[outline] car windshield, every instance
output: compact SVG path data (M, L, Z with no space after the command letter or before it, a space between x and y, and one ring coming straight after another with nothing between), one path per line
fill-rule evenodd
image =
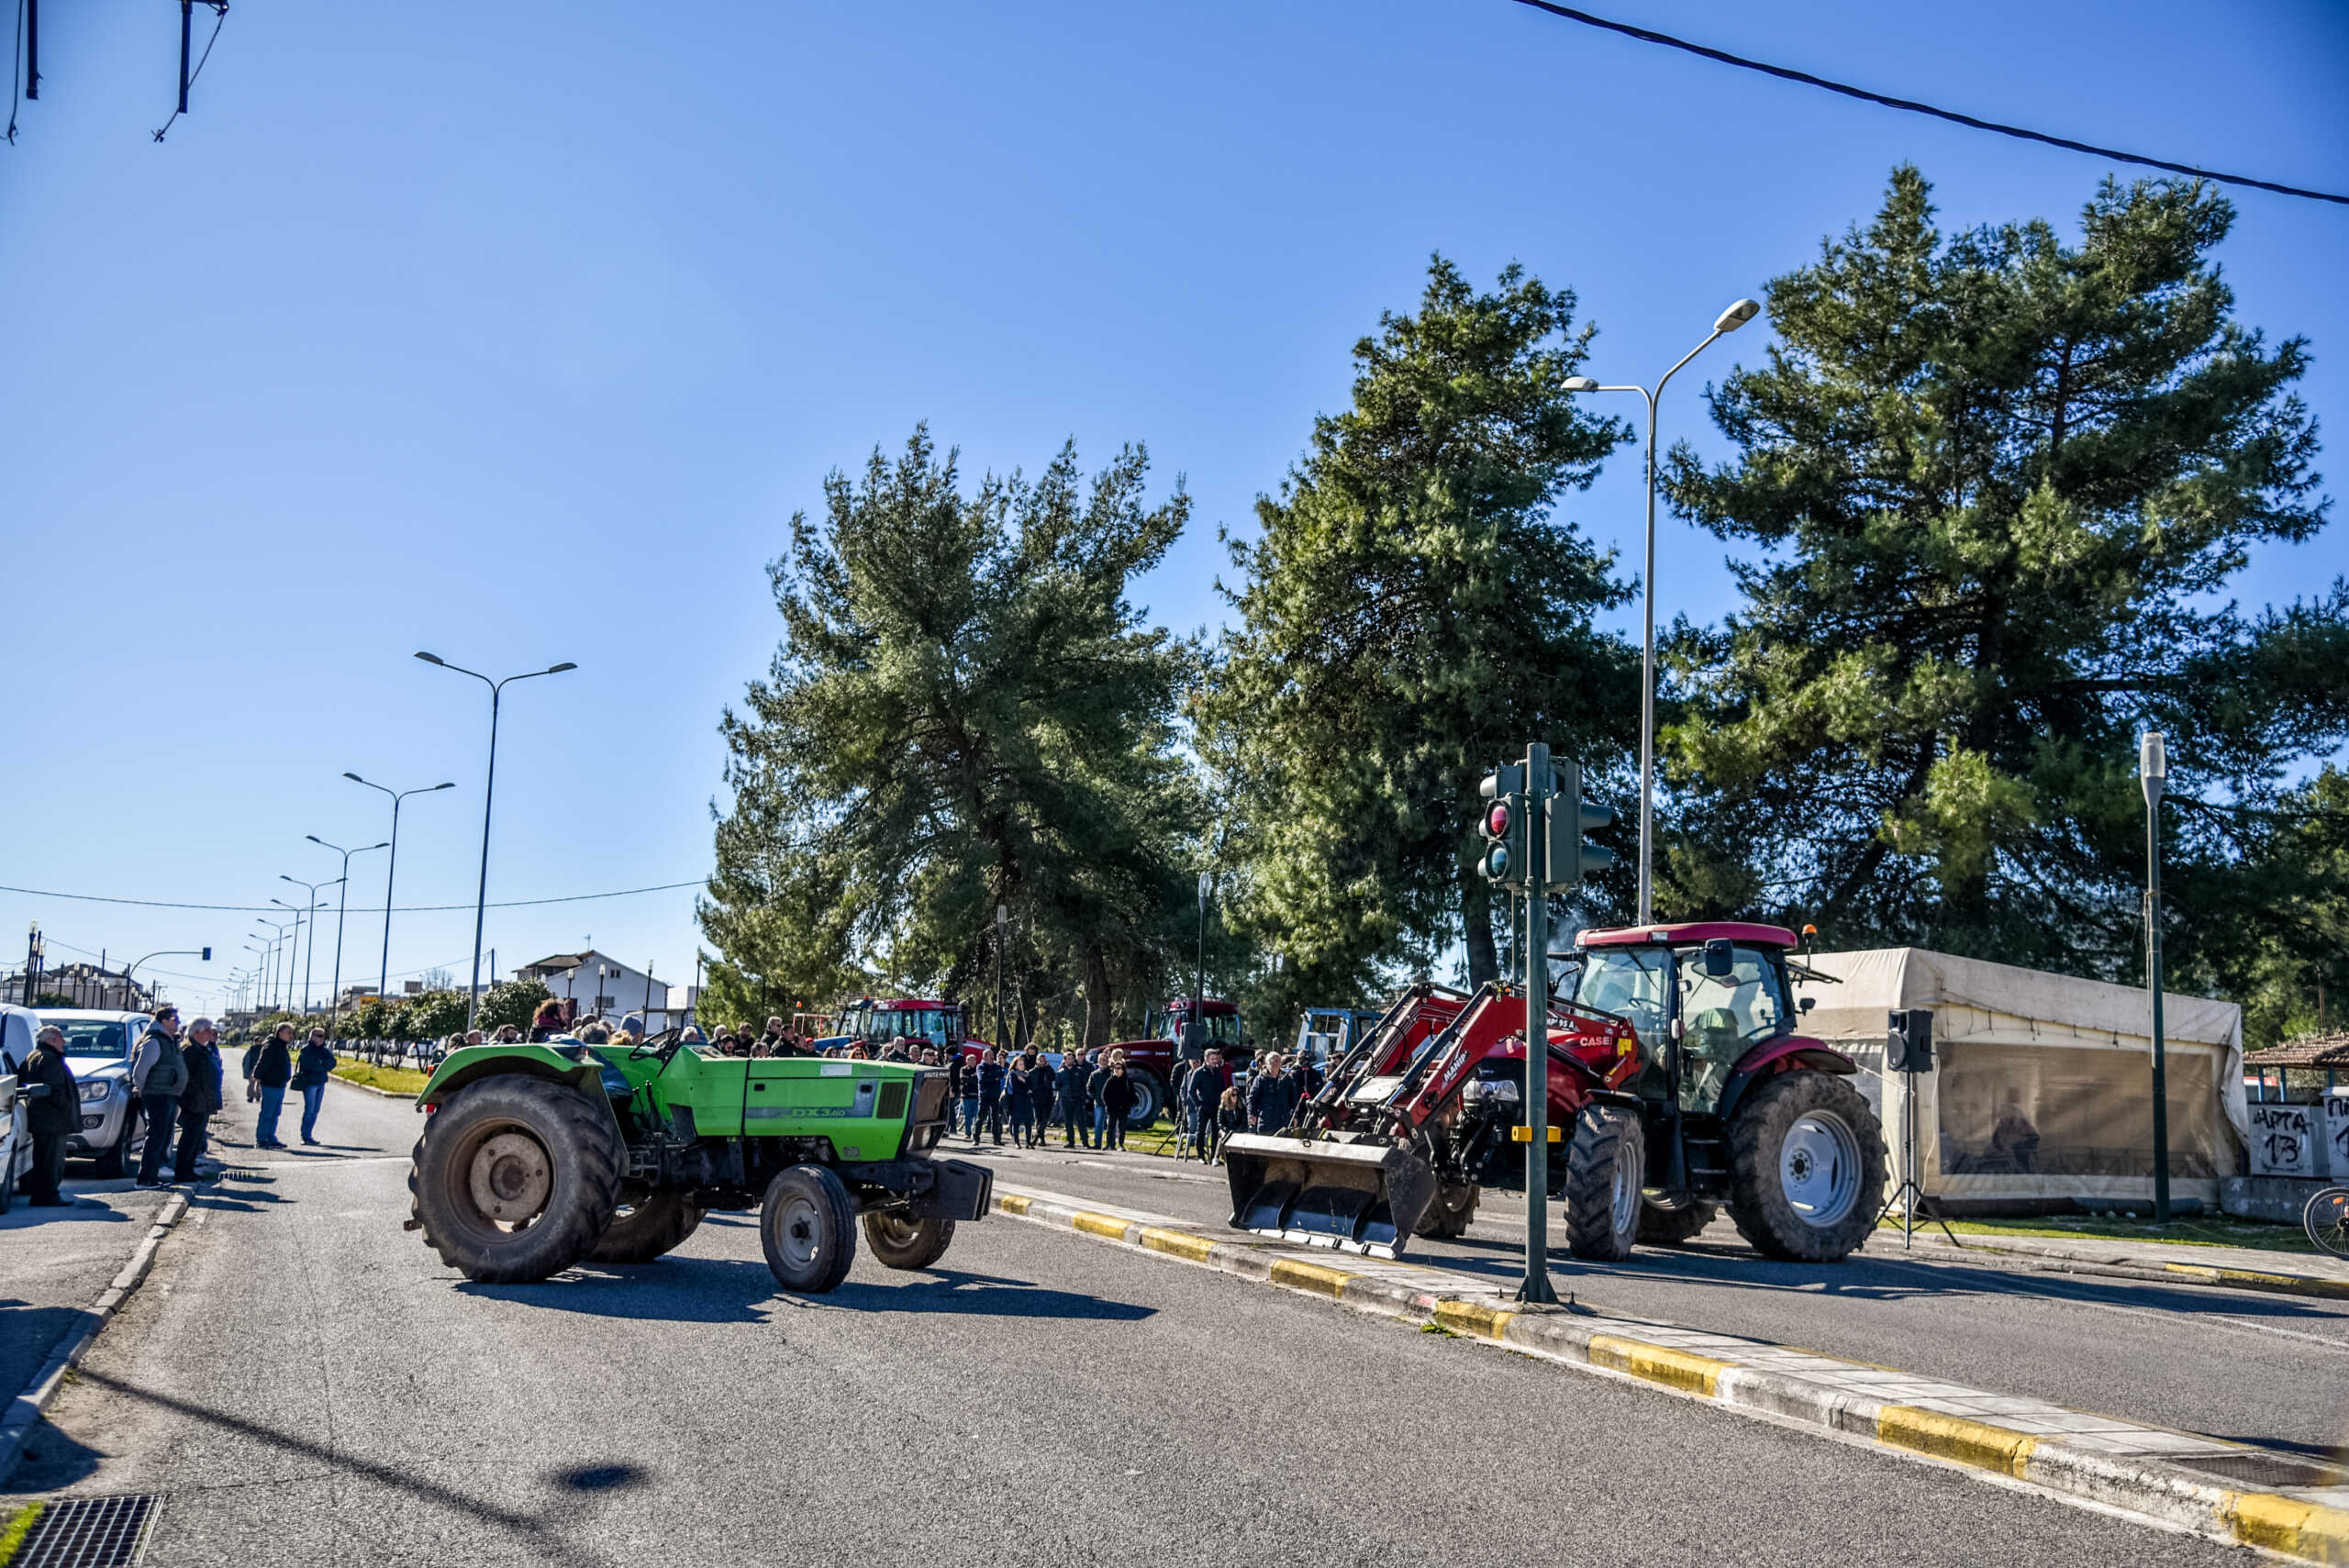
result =
M1581 968L1575 1000L1586 1006L1621 1017L1631 1022L1643 1046L1653 1049L1662 1034L1667 1017L1667 989L1671 966L1670 953L1661 949L1623 947L1590 950Z
M129 1042L128 1028L122 1020L62 1018L44 1015L41 1019L43 1027L54 1027L64 1032L66 1055L119 1060L125 1055Z

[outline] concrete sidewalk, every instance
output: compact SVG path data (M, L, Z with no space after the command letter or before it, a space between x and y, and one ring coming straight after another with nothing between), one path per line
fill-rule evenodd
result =
M2333 1467L2291 1453L2173 1430L1931 1379L1765 1341L1598 1312L1582 1306L1521 1307L1487 1278L1233 1233L1152 1213L997 1184L996 1207L1004 1213L1087 1237L1663 1388L1755 1418L2034 1485L2065 1500L2126 1512L2176 1529L2319 1562L2349 1563L2349 1485Z
M165 1189L140 1190L128 1177L113 1180L67 1180L63 1190L80 1199L70 1208L29 1208L20 1203L0 1220L0 1397L10 1396L28 1384L81 1318L81 1314L123 1268L150 1228L170 1194Z
M1989 1252L2004 1258L2076 1266L2065 1272L2113 1273L2121 1277L2159 1279L2321 1297L2349 1298L2349 1262L2320 1254L2107 1238L1984 1235L1957 1231L1955 1247L1940 1229L1927 1221L1915 1233L1916 1252L1937 1259ZM1897 1256L1902 1246L1898 1231L1879 1230L1867 1241L1868 1251L1878 1256Z

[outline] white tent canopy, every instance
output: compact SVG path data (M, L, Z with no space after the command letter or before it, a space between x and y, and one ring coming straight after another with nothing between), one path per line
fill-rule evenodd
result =
M1798 986L1815 1004L1803 1030L1846 1051L1863 1067L1861 1084L1884 1120L1896 1184L1900 1179L1903 1075L1884 1071L1887 1013L1903 1007L1932 1010L1935 1071L1916 1077L1916 1176L1923 1191L1951 1211L2065 1207L2074 1200L2147 1203L2153 1191L2150 997L2147 991L1911 948L1815 954L1809 965L1842 983ZM2241 1007L2232 1003L2165 993L2164 1009L2172 1194L2217 1205L2219 1179L2236 1174L2248 1122L2242 1080Z

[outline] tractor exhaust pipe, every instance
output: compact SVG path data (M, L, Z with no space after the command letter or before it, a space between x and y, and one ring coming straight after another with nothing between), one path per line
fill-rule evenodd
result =
M1397 1257L1436 1196L1440 1184L1432 1168L1412 1150L1401 1145L1328 1141L1254 1134L1234 1134L1221 1144L1233 1201L1232 1226L1260 1234L1392 1259Z

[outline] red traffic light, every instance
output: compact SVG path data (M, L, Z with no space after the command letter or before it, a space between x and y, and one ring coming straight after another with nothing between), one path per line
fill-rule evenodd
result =
M1489 809L1486 820L1486 831L1489 836L1497 838L1505 837L1508 832L1511 819L1509 808L1506 804L1496 804Z

